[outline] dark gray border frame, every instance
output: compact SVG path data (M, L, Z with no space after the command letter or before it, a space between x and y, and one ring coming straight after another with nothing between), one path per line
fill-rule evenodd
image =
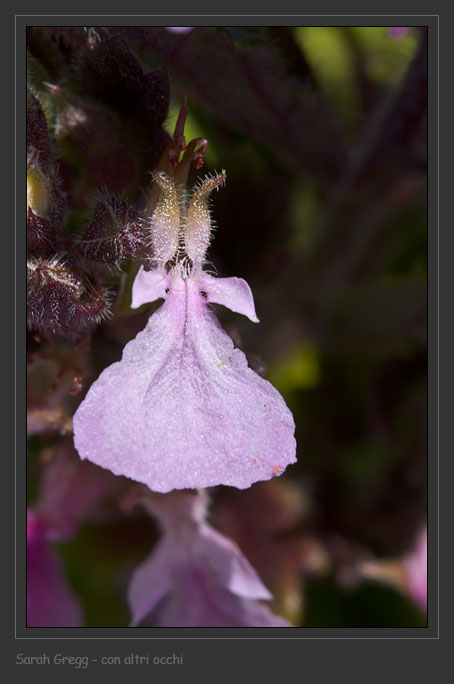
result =
M190 649L199 663L210 661L205 651L205 639L215 640L228 639L229 650L235 638L235 652L246 654L255 661L269 664L278 641L292 639L339 640L395 640L420 638L439 639L438 602L438 374L438 155L438 16L425 14L417 16L393 15L363 16L347 14L340 16L291 15L279 16L270 14L266 16L215 16L199 15L171 17L145 15L144 22L159 25L265 25L270 24L311 25L361 24L365 25L408 24L429 25L429 71L432 76L429 82L429 293L429 455L429 526L429 627L425 629L308 629L226 630L189 629L153 630L154 636L142 636L129 629L27 629L17 621L16 652L39 653L45 651L88 652L94 643L96 653L117 653L125 647L126 652L163 653L186 651L191 639ZM16 322L17 396L16 428L17 432L17 488L16 509L18 534L17 545L17 594L25 584L25 572L23 562L25 551L24 535L19 533L25 529L23 456L25 452L24 370L22 362L25 356L24 316L25 306L25 270L23 255L25 251L25 236L21 229L25 222L24 202L25 186L22 161L25 155L22 131L25 117L24 94L21 90L21 74L25 73L23 29L26 24L57 24L86 23L83 16L57 15L35 16L27 15L16 18L18 88L16 94L17 148L17 197L18 203L16 237L16 296L18 311ZM117 16L90 16L90 24L140 24L140 15ZM345 653L356 659L355 646L346 642ZM300 666L304 674L304 660L308 655L305 647L301 652ZM273 646L262 648L261 640L273 638ZM290 654L287 640L278 650ZM23 595L17 599L18 614L23 606ZM402 643L401 652L408 652L407 643ZM380 663L375 663L376 672L382 669ZM8 641L12 636L10 622L8 632ZM113 645L100 640L115 640ZM283 673L278 667L276 674Z

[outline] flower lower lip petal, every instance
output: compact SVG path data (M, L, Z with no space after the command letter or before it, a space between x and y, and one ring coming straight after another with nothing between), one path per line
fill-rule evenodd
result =
M243 352L234 348L230 338L221 327L202 296L198 279L174 276L166 301L151 318L145 330L126 346L122 360L106 369L92 387L74 417L75 444L81 456L113 471L144 483L154 491L167 492L173 489L199 488L221 484L244 488L259 480L270 479L295 461L294 421L291 413L275 388L249 368ZM145 281L151 284L159 282L159 273L140 271L137 288L145 288Z

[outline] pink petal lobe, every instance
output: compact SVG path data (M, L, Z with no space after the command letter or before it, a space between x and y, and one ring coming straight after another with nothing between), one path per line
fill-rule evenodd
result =
M128 601L132 614L131 626L136 626L150 613L154 610L159 603L172 589L173 585L172 576L171 555L166 541L160 541L152 553L134 572L128 591Z
M157 299L166 297L166 290L169 286L170 278L166 273L155 270L147 271L141 266L134 281L132 289L132 299L131 308L139 308L142 304L152 302Z
M295 459L294 418L277 390L248 367L245 355L233 343L205 302L197 279L174 277L166 301L151 317L145 329L125 347L121 361L108 367L93 385L74 416L74 441L80 456L114 472L146 484L151 490L162 492L187 488L203 488L221 484L244 488L259 480L266 480L283 472Z
M178 566L174 571L175 583L174 590L164 602L161 610L153 616L151 622L152 626L173 627L287 627L293 626L280 616L273 614L268 607L254 600L245 599L232 593L222 586L214 582L212 578L204 572L194 563Z
M256 572L235 543L209 526L205 524L200 531L200 537L198 541L198 550L200 561L206 561L206 567L216 574L217 582L235 595L248 599L271 600L273 596L264 585Z
M233 311L244 315L254 322L259 323L255 310L253 295L247 282L243 279L235 277L225 278L216 278L204 272L199 280L201 288L207 295L207 301L211 303L221 304Z

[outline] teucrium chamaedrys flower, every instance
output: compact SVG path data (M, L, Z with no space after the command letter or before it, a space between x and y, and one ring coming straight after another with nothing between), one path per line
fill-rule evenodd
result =
M132 625L175 627L289 627L294 626L283 618L273 613L262 601L268 601L273 598L254 569L243 555L237 545L210 526L205 520L207 501L205 492L175 492L171 495L149 494L144 501L146 506L161 522L163 529L162 536L150 555L134 572L128 591L128 599L132 615Z
M249 285L241 278L215 278L202 269L210 239L211 227L208 203L210 192L225 181L225 172L207 179L196 188L188 204L183 192L170 176L160 172L153 175L161 193L149 226L154 267L148 271L141 267L133 285L132 308L162 298L166 301L151 317L145 329L126 345L121 361L108 367L93 385L74 416L74 440L80 455L114 472L144 483L153 491L166 492L174 489L201 488L222 484L247 489L254 481L271 479L295 461L294 420L282 397L272 385L249 368L244 353L235 347L207 304L221 304L258 322Z

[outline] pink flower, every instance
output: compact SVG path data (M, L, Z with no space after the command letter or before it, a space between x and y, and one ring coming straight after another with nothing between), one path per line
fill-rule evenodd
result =
M49 542L49 529L45 522L29 511L27 517L27 627L75 627L82 626L82 611L65 578L61 561Z
M53 461L46 467L42 475L38 499L34 511L47 526L48 537L54 540L68 539L75 535L80 524L95 515L102 513L109 500L120 494L124 485L128 482L115 477L109 472L87 462L81 462L77 455L69 452L63 444Z
M388 27L388 32L390 36L394 38L398 38L406 34L415 28L416 27Z
M202 269L211 234L208 200L212 190L222 184L226 176L222 173L197 187L188 206L177 186L169 176L159 172L153 177L160 188L160 198L152 217L150 231L154 269L147 271L140 269L133 286L132 308L162 298L166 301L151 317L145 329L126 345L121 361L108 367L93 385L74 416L74 439L81 458L88 458L104 468L146 484L152 491L167 492L174 489L201 488L222 484L245 489L258 480L267 480L282 473L295 460L294 420L282 397L272 385L249 368L244 353L236 348L208 306L212 303L221 304L258 322L249 285L241 278L215 278Z
M177 26L179 27L165 27L169 32L180 34L184 34L188 33L193 30L194 27L183 27Z
M427 610L427 526L421 532L419 536L415 547L411 553L406 556L404 562L410 594L414 602L423 610Z
M82 625L82 611L66 580L62 563L52 543L58 540L68 539L74 536L80 523L93 515L102 513L109 503L109 499L120 493L123 485L127 482L88 462L81 462L76 455L68 452L66 444L55 447L56 454L54 459L46 466L41 479L38 497L33 512L29 510L27 516L27 623L29 627L40 627L57 626L66 627Z
M293 626L282 618L273 614L260 600L269 600L273 597L235 544L209 526L204 520L206 500L202 493L196 495L186 491L167 496L153 495L147 498L147 504L151 511L160 518L164 528L163 536L151 554L134 573L128 592L133 626L143 622L144 626L217 627L246 627L251 626L272 627Z

